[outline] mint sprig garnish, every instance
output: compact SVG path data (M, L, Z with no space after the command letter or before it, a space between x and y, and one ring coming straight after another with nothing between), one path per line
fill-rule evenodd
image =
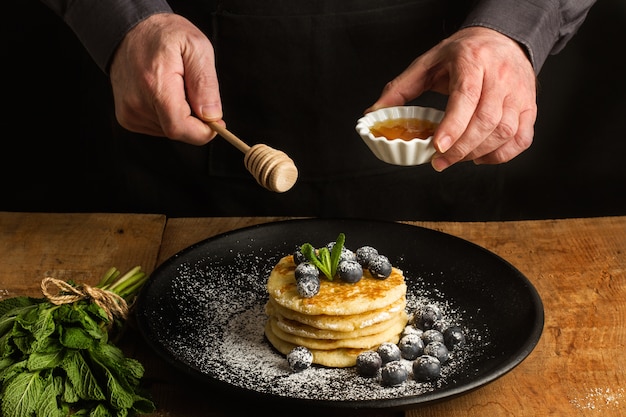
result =
M340 233L337 238L331 252L327 247L323 247L317 250L309 243L306 243L301 246L301 251L305 258L319 269L328 279L332 281L336 274L338 265L345 241L345 237L344 233Z
M337 265L339 265L339 260L343 246L346 240L346 236L342 233L339 233L331 251L326 247L321 248L316 251L314 247L309 243L305 243L300 249L305 258L319 269L321 273L325 275L331 282L337 272Z

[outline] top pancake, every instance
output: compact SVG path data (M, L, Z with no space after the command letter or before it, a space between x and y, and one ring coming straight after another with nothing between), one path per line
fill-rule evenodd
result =
M383 308L392 304L406 294L406 285L402 271L394 267L389 277L381 280L373 277L366 269L361 280L356 283L346 283L337 278L331 281L322 276L319 294L309 298L301 297L297 290L294 272L296 266L291 255L287 255L276 264L268 278L267 289L270 296L279 305L299 313L310 315L353 315Z

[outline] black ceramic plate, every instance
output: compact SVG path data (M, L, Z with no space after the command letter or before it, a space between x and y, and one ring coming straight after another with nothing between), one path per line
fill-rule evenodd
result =
M502 376L524 360L537 344L543 328L543 306L536 290L523 274L502 258L470 242L434 230L393 222L335 219L308 219L283 221L244 228L204 240L178 253L155 270L138 300L136 312L140 331L150 345L159 355L179 369L203 382L273 402L356 408L400 408L448 399L478 388ZM451 360L445 365L442 378L433 383L419 383L412 378L398 387L383 387L378 379L367 379L357 375L354 368L332 369L313 367L297 374L289 370L286 360L268 344L263 335L266 278L274 264L306 241L318 248L335 239L341 231L346 235L346 247L353 250L364 245L374 246L404 272L408 286L408 310L434 302L441 307L445 318L461 325L467 337L467 347L452 353Z

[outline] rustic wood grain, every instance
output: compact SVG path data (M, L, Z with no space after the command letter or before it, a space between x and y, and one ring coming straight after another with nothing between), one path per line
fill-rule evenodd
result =
M626 217L608 217L606 218L533 221L502 223L453 223L424 225L467 239L492 251L510 262L528 277L542 297L545 311L544 332L538 345L528 358L507 375L487 386L460 398L407 413L410 417L468 416L585 416L589 415L626 416L626 373L623 366L626 362L625 342L626 338Z
M538 290L544 303L545 325L542 337L534 351L517 367L491 384L452 400L408 410L329 410L323 415L362 416L451 417L494 416L626 416L626 216L598 218L480 223L446 222L409 222L415 225L442 231L475 243L499 255L523 272ZM210 237L231 230L286 218L183 218L166 220L158 215L0 213L0 299L18 295L40 296L39 282L46 275L94 283L103 271L112 265L124 270L140 263L148 273L179 250ZM151 417L183 417L248 415L248 404L240 402L237 393L216 391L193 381L156 356L137 333L132 320L121 344L126 353L139 359L146 368L146 383L159 408ZM320 416L319 411L307 409L297 411L300 416ZM293 410L273 409L273 415L293 414Z
M406 411L406 417L538 416L543 415L566 416L596 415L599 411L604 416L621 416L626 408L626 373L623 368L626 358L624 325L626 321L626 217L482 223L441 222L408 222L414 225L430 228L457 236L489 249L514 265L532 281L543 299L546 317L544 333L538 345L528 358L512 371L489 385L455 399ZM231 229L265 222L283 220L279 218L260 218L248 219L235 218L231 219L169 219L159 263L189 244ZM204 399L198 399L198 390L182 384L184 391L162 385L164 406L157 416L200 416L212 412L234 412L239 407L227 401L211 400L209 406ZM185 397L186 408L179 413L170 407L167 397L174 394ZM394 415L397 411L373 411L379 415ZM170 398L177 408L182 403ZM351 414L346 409L337 414ZM363 416L364 410L353 414ZM163 379L164 384L172 383Z
M109 267L115 267L124 272L139 264L146 272L151 272L155 266L166 220L162 215L103 214L89 213L64 214L0 212L0 298L22 295L41 297L40 282L46 276L52 276L59 279L95 284Z

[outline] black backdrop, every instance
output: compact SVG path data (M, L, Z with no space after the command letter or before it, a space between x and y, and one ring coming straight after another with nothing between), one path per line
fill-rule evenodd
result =
M115 165L119 154L107 136L114 127L108 79L93 63L71 31L49 10L36 0L24 0L7 5L3 28L3 135L0 145L0 210L69 212L92 211L127 211L124 201L116 201ZM539 110L534 143L530 149L501 168L505 171L501 214L492 220L552 218L626 215L626 63L622 56L626 50L626 4L621 0L599 0L589 14L587 21L562 53L549 58L540 75Z

